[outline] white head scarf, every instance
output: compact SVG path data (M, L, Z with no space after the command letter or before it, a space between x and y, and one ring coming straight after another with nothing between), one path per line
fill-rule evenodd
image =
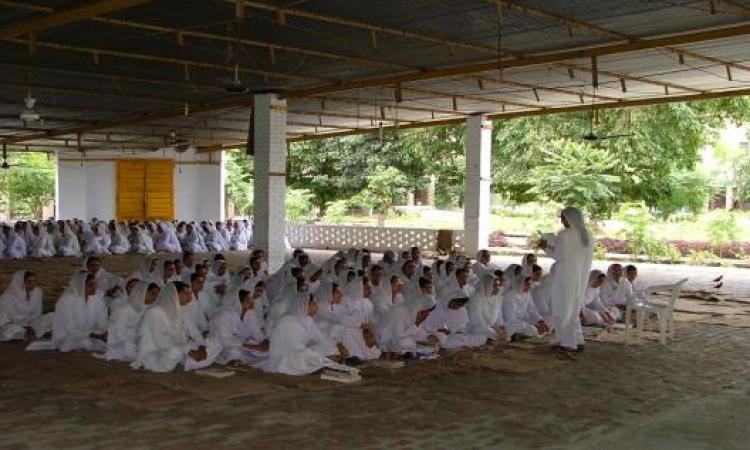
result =
M174 283L168 283L160 292L154 304L155 307L159 307L163 309L171 321L180 320L181 308L178 292Z
M577 231L584 246L589 247L591 239L590 233L586 227L582 213L579 209L572 207L566 207L561 214L568 222L571 228Z
M27 294L25 284L26 270L22 270L15 272L8 286L0 298L0 320L3 320L1 316L8 315L7 319L11 320L16 319L15 314L23 316L26 318L37 309L41 310L41 303L42 291L38 286Z
M129 297L129 302L131 306L136 312L141 312L146 306L145 299L150 283L141 281L136 284L131 293Z
M495 323L501 305L502 297L502 288L498 290L498 293L493 295L492 292L493 286L497 278L494 274L488 273L484 273L480 278L479 286L472 295L467 305L467 308L471 317L477 316L483 323L491 325Z

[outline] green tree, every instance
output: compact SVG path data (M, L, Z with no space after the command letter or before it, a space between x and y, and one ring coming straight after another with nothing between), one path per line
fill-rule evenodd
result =
M253 173L254 169L254 159L243 152L239 151L229 151L226 153L225 170L226 175L225 182L225 190L227 196L235 206L240 213L244 215L250 215L253 211L254 193L253 189L254 185Z
M388 211L391 207L402 201L410 186L410 180L405 174L395 167L386 167L378 166L374 172L367 177L368 181L367 187L353 198L357 204L370 209L378 214L381 221L387 217Z
M0 171L0 177L3 195L7 200L10 217L14 219L41 219L43 207L53 201L55 196L55 161L40 153L13 153L10 158L11 168Z
M596 216L609 211L619 192L620 177L612 174L617 163L616 157L600 147L574 143L567 141L561 141L553 144L551 148L543 151L546 157L542 163L529 170L529 194L537 195L540 199L554 201L565 205L581 207Z

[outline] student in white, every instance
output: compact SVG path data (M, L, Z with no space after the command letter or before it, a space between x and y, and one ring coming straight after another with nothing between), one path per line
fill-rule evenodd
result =
M511 338L515 335L530 337L536 337L544 334L549 331L549 327L538 312L536 308L530 293L531 285L531 278L527 276L521 275L515 277L511 284L511 288L508 294L504 299L502 308L507 332Z
M466 306L470 299L462 289L455 289L438 300L436 310L431 313L425 322L424 329L429 333L434 334L440 338L440 346L446 348L474 347L485 344L488 338L482 333L473 333L469 328L470 321Z
M135 369L144 369L156 372L170 372L180 365L187 371L207 367L213 363L221 349L221 345L216 340L206 341L187 327L182 314L182 307L192 301L192 292L188 286L180 282L174 282L168 284L160 293L154 304L147 308L139 325L137 333L137 342L136 359L130 366Z
M624 307L627 303L628 297L632 295L632 287L629 281L624 277L622 265L615 263L608 267L605 281L600 290L600 297L605 306L610 307Z
M81 256L81 248L77 237L71 228L69 223L65 222L63 225L57 246L57 256Z
M237 290L232 293L235 298L233 306L227 302L225 307L221 308L210 320L210 336L216 339L221 343L222 349L215 362L219 364L226 364L233 361L238 361L250 365L256 365L266 358L269 344L263 325L263 320L255 299L262 294L262 282L260 292L255 291Z
M21 223L16 223L13 229L10 230L5 250L8 258L15 259L27 258L27 246L26 241L21 231Z
M602 326L613 323L615 319L606 306L600 301L600 289L605 281L605 274L598 270L592 270L589 279L589 284L584 293L581 304L581 320L584 325L595 326ZM619 312L615 307L614 309L617 313L619 318Z
M52 239L43 225L38 225L34 227L34 237L29 256L38 258L45 257L53 257L56 253L55 247Z
M436 306L435 300L429 295L423 294L415 298L393 305L381 320L377 332L377 343L384 353L399 355L416 352L420 349L419 342L429 340L436 343L440 341L438 337L427 332L422 325Z
M109 223L109 230L111 238L111 242L109 246L109 251L113 254L119 255L128 253L130 251L131 245L127 237L127 235L118 225L118 224L113 221Z
M40 338L51 330L53 313L42 314L42 289L37 286L37 277L33 272L21 270L14 273L10 283L0 298L0 341L21 340L27 337L31 339Z
M108 360L134 361L136 354L136 337L138 326L145 308L153 303L156 299L160 289L156 284L145 282L138 282L132 290L126 302L118 303L111 308L107 334L107 350L101 357Z
M101 352L106 350L106 334L108 323L107 308L100 293L97 289L97 282L94 276L86 272L78 272L73 277L68 287L57 302L52 323L52 344L53 348L63 352L78 350Z
M92 256L85 259L81 271L85 271L94 276L96 280L99 291L104 295L112 296L114 290L123 288L124 280L120 277L111 273L102 267L101 261L98 257Z
M643 300L645 299L645 293L646 287L638 276L638 269L633 265L627 265L625 268L625 275L626 279L630 282L632 294L636 299Z
M484 335L485 340L502 341L507 340L507 334L505 330L502 308L503 303L502 286L504 283L504 277L498 276L491 273L484 273L480 278L480 282L476 289L469 300L467 307L469 319L469 330L474 334Z
M317 312L317 304L312 294L305 292L295 295L291 300L287 312L278 322L271 333L269 348L269 358L259 366L265 371L293 375L303 375L312 373L329 366L337 366L335 359L340 360L343 355L323 355L314 349L328 339L320 333L313 319Z

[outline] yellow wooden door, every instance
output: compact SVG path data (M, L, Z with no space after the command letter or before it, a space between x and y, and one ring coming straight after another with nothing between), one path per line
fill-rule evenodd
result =
M145 199L144 195L145 191L146 165L143 160L117 160L117 219L121 221L138 220L143 220L145 211Z
M171 160L149 160L146 164L145 191L145 220L174 220L173 180L174 174L174 162Z

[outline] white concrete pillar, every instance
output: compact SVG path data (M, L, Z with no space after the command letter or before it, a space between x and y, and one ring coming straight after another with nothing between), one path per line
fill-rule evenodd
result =
M466 170L464 212L465 251L472 256L480 249L487 247L490 233L491 195L491 153L492 123L482 115L474 115L467 118L466 127Z
M255 155L254 178L254 245L266 252L270 271L275 271L283 265L285 253L284 239L285 223L286 157L286 127L287 116L286 101L279 99L277 94L259 94L254 96L253 106L254 128L254 151Z

